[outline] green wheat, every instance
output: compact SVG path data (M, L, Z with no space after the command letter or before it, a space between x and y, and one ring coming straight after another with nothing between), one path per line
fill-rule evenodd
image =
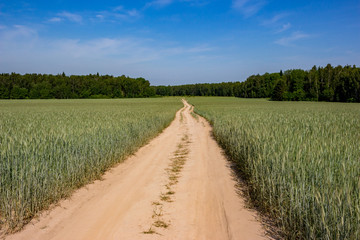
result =
M83 100L30 100L0 101L0 227L11 230L18 229L39 211L47 208L53 203L64 197L68 196L75 189L100 177L108 168L121 161L161 131L174 119L175 113L182 105L180 99L172 98L159 98L155 99Z
M272 217L288 239L359 239L360 231L360 104L296 102L274 102L263 100L256 100L229 98L189 98L191 103L195 105L196 112L207 118L212 124L214 128L214 135L230 157L236 162L243 177L248 182L250 196L254 204Z

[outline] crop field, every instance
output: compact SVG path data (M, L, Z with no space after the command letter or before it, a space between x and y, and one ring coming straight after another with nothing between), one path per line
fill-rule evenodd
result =
M204 97L206 98L188 98L189 102L195 106L195 111L209 120L213 125L215 137L232 159L237 165L242 176L249 186L249 193L253 204L275 220L277 225L287 239L359 239L360 233L360 104L297 102L273 102L264 100Z
M122 160L161 131L174 119L175 113L182 105L179 98L161 98L155 99L87 100L46 100L0 101L0 228L13 230L19 228L39 211L45 209L58 200L69 195L73 190L100 177L105 170Z

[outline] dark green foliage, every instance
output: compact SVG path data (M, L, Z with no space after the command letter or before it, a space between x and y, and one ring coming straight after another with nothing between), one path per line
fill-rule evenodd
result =
M174 86L157 86L153 87L154 91L155 91L156 95L163 96L235 96L237 89L240 89L243 83L239 82L225 82L221 83L215 83L211 84L207 83L201 84L193 84Z
M107 75L101 76L97 75L75 76L76 75L66 76L64 73L56 75L40 74L28 74L22 75L14 73L8 74L0 74L0 99L25 99L29 98L34 99L50 99L54 98L59 99L90 98L121 98L126 97L130 98L135 97L150 97L155 95L155 90L151 87L149 82L143 78L136 78L136 79L124 76L116 77Z
M273 100L282 101L285 95L286 91L286 84L284 80L283 79L279 79L276 83L273 91L271 97Z
M250 76L241 86L235 97L254 98L270 98L277 101L319 101L342 102L360 102L360 68L348 66L343 67L341 66L333 67L329 64L324 68L314 66L311 70L307 71L299 69L288 70L284 72L276 73Z
M67 76L63 73L58 75L27 74L23 75L13 73L11 74L0 74L0 99L12 99L31 98L40 99L55 98L59 99L80 98L124 98L162 96L232 96L244 98L270 98L277 101L319 101L342 102L360 102L360 68L348 66L341 66L333 67L329 64L325 67L314 67L310 70L293 69L276 73L266 73L262 75L253 75L249 77L243 82L233 82L193 84L173 86L150 86L150 82L142 78L132 78L123 76L115 77L107 75L101 76L99 74L83 76Z
M14 85L11 91L10 98L15 99L24 99L26 98L28 94L28 90L26 88L22 88L17 85Z

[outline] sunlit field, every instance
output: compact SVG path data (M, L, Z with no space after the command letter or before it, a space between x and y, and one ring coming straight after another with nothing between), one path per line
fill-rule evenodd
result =
M85 100L36 100L0 101L0 227L13 230L20 227L38 212L61 198L68 196L75 189L100 177L105 170L122 160L165 128L173 119L177 110L183 105L179 98L159 98L157 99Z
M191 104L195 105L195 111L208 119L213 124L215 137L229 155L237 164L243 178L248 182L251 200L256 206L275 219L276 223L288 239L359 239L360 233L360 104L297 102L275 102L264 100L230 98L196 97L188 99Z

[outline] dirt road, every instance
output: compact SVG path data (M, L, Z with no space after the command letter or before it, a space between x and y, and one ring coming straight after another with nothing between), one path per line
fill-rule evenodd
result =
M217 239L247 239L251 240L266 239L261 225L255 218L255 214L244 207L244 202L236 192L235 184L227 161L222 154L220 148L211 136L211 126L201 117L194 118L191 114L191 106L184 101L184 108L177 112L176 117L172 124L157 137L124 162L106 173L102 181L97 181L79 190L69 200L64 200L51 210L43 213L39 218L34 220L19 233L6 237L7 240L23 239L52 240L127 239Z

